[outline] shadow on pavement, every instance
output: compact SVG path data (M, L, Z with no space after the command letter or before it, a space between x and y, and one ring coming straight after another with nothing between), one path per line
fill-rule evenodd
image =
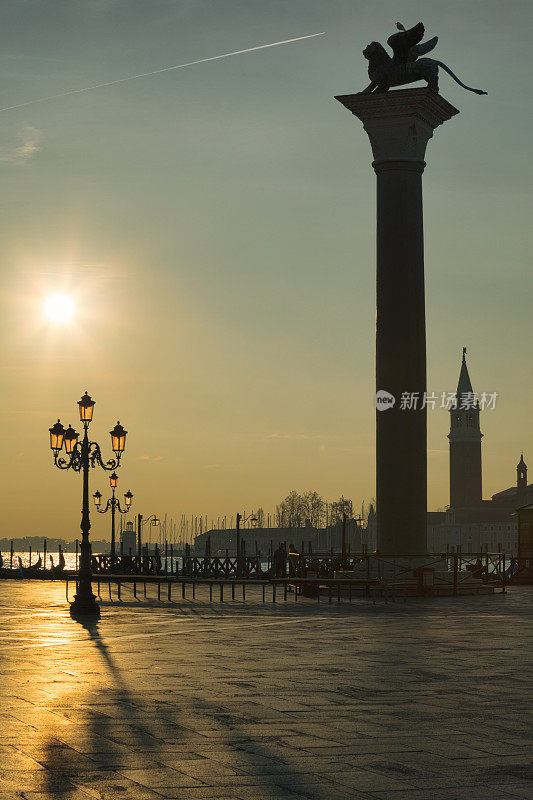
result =
M58 749L58 739L51 737L44 751L43 765L47 768L47 791L55 797L66 798L78 788L102 791L105 797L121 796L130 800L138 796L148 796L151 787L164 796L164 786L150 787L149 773L162 774L169 772L169 785L173 783L172 776L176 774L176 787L183 779L187 784L186 759L194 758L195 769L191 784L195 786L198 780L210 786L217 785L216 770L210 781L211 765L235 767L234 785L239 786L239 776L243 777L243 786L260 791L262 786L269 798L278 797L282 800L288 794L316 800L328 800L327 791L321 792L313 783L316 778L304 775L279 760L279 747L259 737L251 737L244 727L252 723L259 723L260 719L228 712L196 695L188 697L184 706L161 702L161 691L157 690L152 709L149 697L142 700L132 695L99 629L100 620L77 620L95 646L105 666L111 685L100 689L88 686L90 693L97 689L96 709L82 706L76 720L80 721L78 752L64 744ZM132 769L141 771L145 765L147 771L140 784L119 773ZM209 758L209 747L215 740L217 749L226 749L221 760ZM169 759L181 763L184 771L168 765ZM206 752L206 756L192 754L200 741L199 750ZM220 787L221 796L233 790L229 787ZM158 672L150 674L156 688ZM211 730L204 738L200 731ZM142 754L146 754L146 764L142 763ZM205 759L205 775L201 770Z

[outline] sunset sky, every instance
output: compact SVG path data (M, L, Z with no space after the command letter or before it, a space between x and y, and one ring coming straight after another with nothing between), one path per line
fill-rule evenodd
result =
M436 131L428 147L424 180L429 391L455 391L464 344L474 390L500 393L495 410L482 414L485 497L514 483L521 450L533 471L531 335L531 57L532 4L527 2L300 0L3 0L0 9L0 108L195 60L321 31L326 35L0 112L1 246L2 501L0 535L79 536L80 476L53 469L47 430L58 417L80 429L76 403L86 389L97 402L91 433L109 454L109 431L119 418L129 433L118 489L133 491L135 513L224 515L261 506L268 512L291 490L315 489L330 501L344 493L358 504L374 495L375 180L369 143L361 125L333 97L362 90L368 83L362 49L372 40L386 41L398 18L408 27L422 19L428 36L440 36L434 56L449 65L466 84L488 90L487 98L466 92L442 73L440 91L461 113ZM443 507L448 502L448 412L429 411L429 509ZM45 315L45 299L56 292L69 296L75 309L71 322L55 323ZM90 488L108 494L107 474L93 470ZM108 536L109 518L92 518L94 538Z

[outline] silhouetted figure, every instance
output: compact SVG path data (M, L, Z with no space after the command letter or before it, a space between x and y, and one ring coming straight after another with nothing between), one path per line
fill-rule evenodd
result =
M470 571L473 577L479 579L483 578L484 573L484 569L483 562L479 556L476 561L472 566Z
M274 573L276 578L281 578L285 577L286 573L287 553L284 543L280 543L278 547L274 552L273 557Z
M158 544L156 542L154 550L154 555L156 568L156 572L160 572L162 568L161 552L160 551Z
M289 545L288 561L289 573L289 577L295 577L297 573L298 561L299 554L296 549L295 545L291 542Z

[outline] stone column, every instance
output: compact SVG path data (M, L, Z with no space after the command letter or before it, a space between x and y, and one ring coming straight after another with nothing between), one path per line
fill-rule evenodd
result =
M393 394L394 404L383 404L376 412L376 473L377 547L383 555L424 554L427 548L427 422L426 409L421 407L426 389L426 357L422 182L426 146L436 127L459 112L437 93L425 87L380 93L339 96L337 100L362 121L371 143L374 158L373 166L377 176L377 309L376 332L376 392ZM417 398L417 408L400 408L404 393Z

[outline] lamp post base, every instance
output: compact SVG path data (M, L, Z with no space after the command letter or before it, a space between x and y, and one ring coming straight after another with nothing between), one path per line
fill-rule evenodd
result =
M86 592L81 592L79 590L70 606L70 613L73 618L81 617L85 616L100 617L100 608L92 591Z

